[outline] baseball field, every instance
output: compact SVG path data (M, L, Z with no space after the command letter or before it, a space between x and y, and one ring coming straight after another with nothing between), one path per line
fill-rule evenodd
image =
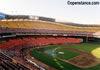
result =
M43 48L34 49L30 51L30 53L32 56L33 57L47 65L53 67L57 69L55 70L100 70L100 52L99 54L100 50L100 44L92 43L83 43L79 44L75 44L63 45L50 46Z

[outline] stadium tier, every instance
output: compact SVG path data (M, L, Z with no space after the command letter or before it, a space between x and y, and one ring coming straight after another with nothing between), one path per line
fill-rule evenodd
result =
M92 28L90 27L95 28L99 28L100 26L99 24L93 25L95 24L81 24L68 22L57 22L65 25L75 26L80 27L86 27L90 28L88 27Z
M46 36L48 37L44 36L46 37L42 36L35 36L31 37L25 37L21 38L24 40L20 40L22 39L20 38L16 40L16 37L15 40L10 39L12 40L8 39L10 41L5 42L0 44L0 48L4 49L8 48L12 48L16 46L19 46L25 44L30 44L31 46L42 45L56 44L60 44L69 43L80 43L84 41L81 39L72 38L58 37L57 38L52 36L53 37L50 37ZM25 48L27 47L22 47Z
M82 27L76 26L66 25L54 22L40 21L39 20L35 21L23 21L25 20L21 21L17 21L9 20L7 21L0 21L0 27L3 28L14 28L27 29L38 29L42 30L40 29L51 30L56 30L69 31L76 31L89 32L95 32L100 31L100 28L88 27L90 28L86 27Z

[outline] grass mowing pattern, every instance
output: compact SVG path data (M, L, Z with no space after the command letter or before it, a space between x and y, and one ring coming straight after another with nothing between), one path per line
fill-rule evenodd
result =
M59 67L59 64L58 66L56 62L55 62L53 57L49 55L41 53L35 52L38 50L36 49L31 51L30 50L30 54L38 60L44 63L57 69L58 70L100 70L100 64L97 65L93 67L85 69L79 68L68 63L62 62L64 61L57 60L64 68ZM63 46L59 45L61 46L56 46L52 47L44 48L45 50L49 50L59 47L70 47L80 49L85 51L90 52L95 49L100 47L100 44L94 44L82 43L84 44L72 45L65 45L67 46L61 45Z
M57 49L56 52L56 57L58 57L64 59L70 59L76 56L77 56L81 55L78 53L67 50L63 49ZM59 52L64 52L64 54L59 54Z

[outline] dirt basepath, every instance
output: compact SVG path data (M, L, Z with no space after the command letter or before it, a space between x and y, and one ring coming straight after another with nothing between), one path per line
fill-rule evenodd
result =
M80 50L73 48L67 47L63 47L65 48L59 48L57 49L62 49L69 50L75 52L80 53L80 56L77 56L69 60L58 58L59 59L63 61L71 64L81 68L89 68L95 66L100 63L100 59L99 59L90 53L86 52L82 50Z
M30 48L32 49L27 49L26 52L26 57L37 64L38 64L43 67L47 69L48 70L56 70L56 69L43 63L34 58L30 55L30 50L36 49L34 48ZM42 57L41 56L41 58L42 58Z

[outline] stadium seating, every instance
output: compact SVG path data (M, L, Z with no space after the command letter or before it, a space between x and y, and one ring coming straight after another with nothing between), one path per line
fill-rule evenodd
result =
M12 59L0 52L0 70L31 70L26 67L18 63L15 63Z
M73 26L82 27L86 27L99 28L100 26L100 25L95 25L91 24L87 25L89 24L80 24L74 23L62 22L58 22L65 25Z
M25 44L30 44L31 46L42 45L54 44L58 44L69 43L80 43L84 41L82 39L70 38L60 37L46 36L29 36L25 37L22 37L22 40L21 37L18 37L14 39L15 38L10 39L12 38L8 38L9 41L5 42L0 44L0 48L12 48L16 46L19 46Z
M83 28L85 27L80 27L68 25L61 24L57 23L55 24L51 22L35 21L0 21L0 27L9 28L15 28L19 29L17 28L26 29L35 29L42 30L40 29L44 30L42 29L49 30L54 30L61 31L59 30L66 31L77 31L90 32L100 31L100 28L93 28L91 27L87 28L89 27Z

